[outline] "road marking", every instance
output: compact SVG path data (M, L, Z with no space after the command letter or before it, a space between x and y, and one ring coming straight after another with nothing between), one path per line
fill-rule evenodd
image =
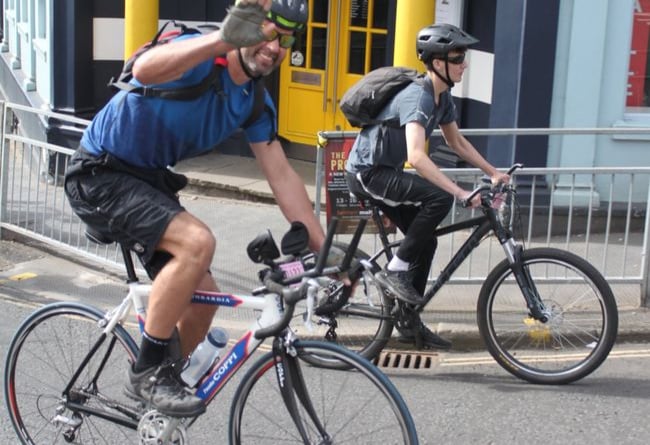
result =
M448 367L459 366L478 365L482 364L493 365L497 364L490 355L471 358L449 358L441 357L440 366ZM629 350L613 350L608 354L608 359L635 358L646 358L650 357L650 349L633 349ZM534 359L539 362L556 361L571 361L581 357L573 354L556 354L556 355L544 357L525 357L528 359Z
M14 281L21 281L37 277L37 274L30 272L24 272L26 273L17 274L9 277L9 280Z

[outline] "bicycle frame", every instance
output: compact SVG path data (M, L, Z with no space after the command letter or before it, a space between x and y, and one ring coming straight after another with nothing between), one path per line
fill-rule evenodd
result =
M493 231L504 250L531 314L536 319L543 322L547 321L546 309L527 270L521 265L521 254L524 248L515 241L510 232L505 229L499 218L497 210L489 206L484 206L480 209L484 214L467 220L437 228L433 232L435 238L462 230L474 228L470 235L458 249L433 283L426 290L423 296L424 302L421 306L428 304L442 287L447 283L453 274L479 245L484 237L489 233ZM392 249L398 246L402 241L390 242L377 207L373 207L372 217L378 229L382 245L382 249L370 258L371 263L384 254L389 261L392 257Z
M237 371L269 336L275 336L272 350L275 357L274 364L282 396L290 415L302 437L306 440L307 433L298 413L300 403L309 415L314 425L325 439L328 435L308 396L308 392L301 374L290 355L291 346L295 338L292 332L286 328L279 334L269 335L269 328L282 320L285 310L292 311L293 307L285 308L281 295L269 292L262 295L238 295L220 292L196 291L192 298L192 304L212 305L259 310L261 314L235 343L210 369L197 385L195 395L203 399L207 406L230 380ZM138 426L138 414L125 409L120 410L127 418L117 416L76 403L70 393L75 383L92 357L115 327L126 320L134 309L140 333L143 333L146 314L147 301L152 285L141 283L136 279L130 254L123 249L129 282L129 292L120 304L106 314L100 324L103 328L102 334L81 363L64 391L64 395L68 396L68 404L78 411L94 415L136 430ZM116 340L114 337L102 363L97 370L93 381L97 380ZM170 434L180 420L174 418L170 425Z

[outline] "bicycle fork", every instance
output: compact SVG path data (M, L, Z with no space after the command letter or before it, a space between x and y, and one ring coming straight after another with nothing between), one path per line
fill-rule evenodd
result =
M549 322L549 317L548 312L538 292L533 279L528 268L524 266L522 258L523 252L523 247L515 242L511 237L501 244L505 252L515 279L521 290L525 300L531 316L535 319L543 323Z
M300 413L300 403L309 416L320 436L319 444L331 444L332 440L322 424L310 399L299 364L297 354L290 345L288 348L282 343L286 340L280 336L275 338L273 344L273 351L276 375L284 403L304 443L308 444L312 443L309 439L307 432L307 428Z

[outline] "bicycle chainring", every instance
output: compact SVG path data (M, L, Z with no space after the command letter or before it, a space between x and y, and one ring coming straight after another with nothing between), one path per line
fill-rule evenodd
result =
M162 443L176 445L188 445L186 429L182 423L182 419L174 418L164 415L155 410L147 411L141 418L137 429L140 445L157 445ZM171 429L171 435L167 432Z
M410 305L399 301L398 304L395 308L393 313L395 326L397 330L403 333L409 333L421 324L418 312Z

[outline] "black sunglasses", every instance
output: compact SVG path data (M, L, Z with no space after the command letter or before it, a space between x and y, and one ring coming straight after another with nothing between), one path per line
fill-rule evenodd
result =
M466 58L466 53L462 53L458 55L453 57L450 57L447 55L446 61L451 64L458 65L463 64Z

